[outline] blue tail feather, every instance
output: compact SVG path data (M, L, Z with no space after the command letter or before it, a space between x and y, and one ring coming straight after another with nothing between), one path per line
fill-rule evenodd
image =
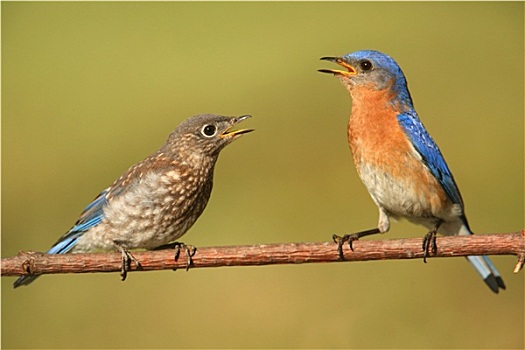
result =
M503 289L507 289L499 273L490 260L487 256L466 256L467 259L478 273L483 279L488 286L493 292L498 293L500 288Z
M493 292L498 293L500 289L507 289L500 274L494 265L491 261L487 256L466 256L467 260L469 261L476 271L483 279L488 286ZM473 234L469 227L467 220L465 216L462 216L463 225L460 230L459 235L471 235Z

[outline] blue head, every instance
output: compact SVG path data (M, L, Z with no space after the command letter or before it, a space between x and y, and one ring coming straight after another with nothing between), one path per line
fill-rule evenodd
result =
M405 77L401 69L394 59L387 55L378 51L370 50L361 50L338 57L323 57L322 60L326 60L334 62L347 69L347 71L340 70L324 69L318 71L328 73L332 73L340 79L350 92L355 88L360 87L375 90L381 90L390 89L394 94L396 101L409 108L412 108L412 102Z

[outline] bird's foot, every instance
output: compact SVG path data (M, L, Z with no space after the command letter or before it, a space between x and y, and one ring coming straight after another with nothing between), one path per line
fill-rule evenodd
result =
M338 244L338 251L339 259L341 260L345 260L343 250L343 246L347 241L348 243L349 247L353 252L353 244L352 246L353 241L359 240L359 236L356 234L347 234L343 236L339 236L335 234L332 237L333 241Z
M141 266L140 262L127 250L118 242L114 241L115 246L118 248L121 254L121 271L120 275L122 281L125 281L127 276L127 272L131 269L131 262L132 260L135 264L138 270Z
M381 230L378 228L368 230L362 231L352 234L346 234L342 237L334 234L332 237L333 241L338 244L338 251L340 260L344 260L343 246L346 241L353 252L353 245L352 243L362 237L375 234L381 233Z
M434 256L437 252L437 245L436 243L437 229L433 229L426 234L423 239L422 245L423 253L423 260L425 264L426 262L426 258L430 255L430 250Z
M153 250L172 249L176 249L174 257L175 262L176 260L177 262L180 256L181 248L185 250L187 261L186 271L188 271L190 267L194 265L192 257L194 256L197 250L196 246L190 245L186 245L185 243L181 242L173 242L156 248ZM176 268L173 269L176 270Z

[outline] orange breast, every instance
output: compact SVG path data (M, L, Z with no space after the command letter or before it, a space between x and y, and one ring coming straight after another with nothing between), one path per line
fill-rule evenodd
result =
M389 102L392 97L390 92L386 90L375 91L368 89L361 91L357 87L352 92L353 101L352 112L348 126L348 140L357 170L363 182L378 205L380 205L395 215L408 217L413 216L433 216L444 209L448 201L447 196L437 181L427 168L422 164L421 159L413 147L397 120L398 111Z

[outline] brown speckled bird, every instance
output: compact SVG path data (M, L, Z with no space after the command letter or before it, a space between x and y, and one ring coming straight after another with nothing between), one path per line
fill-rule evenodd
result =
M252 129L230 130L234 125L250 117L246 115L238 117L228 117L210 114L205 114L192 117L180 124L169 136L167 141L161 148L141 162L131 167L110 186L104 190L87 206L74 226L53 245L47 254L81 253L86 252L119 250L122 254L122 279L124 280L131 259L138 263L128 251L132 249L157 249L169 246L184 246L190 255L189 249L183 244L176 242L195 222L205 209L212 190L214 168L220 152L226 146L243 134L253 131ZM20 276L14 283L15 288L32 282L38 275Z

